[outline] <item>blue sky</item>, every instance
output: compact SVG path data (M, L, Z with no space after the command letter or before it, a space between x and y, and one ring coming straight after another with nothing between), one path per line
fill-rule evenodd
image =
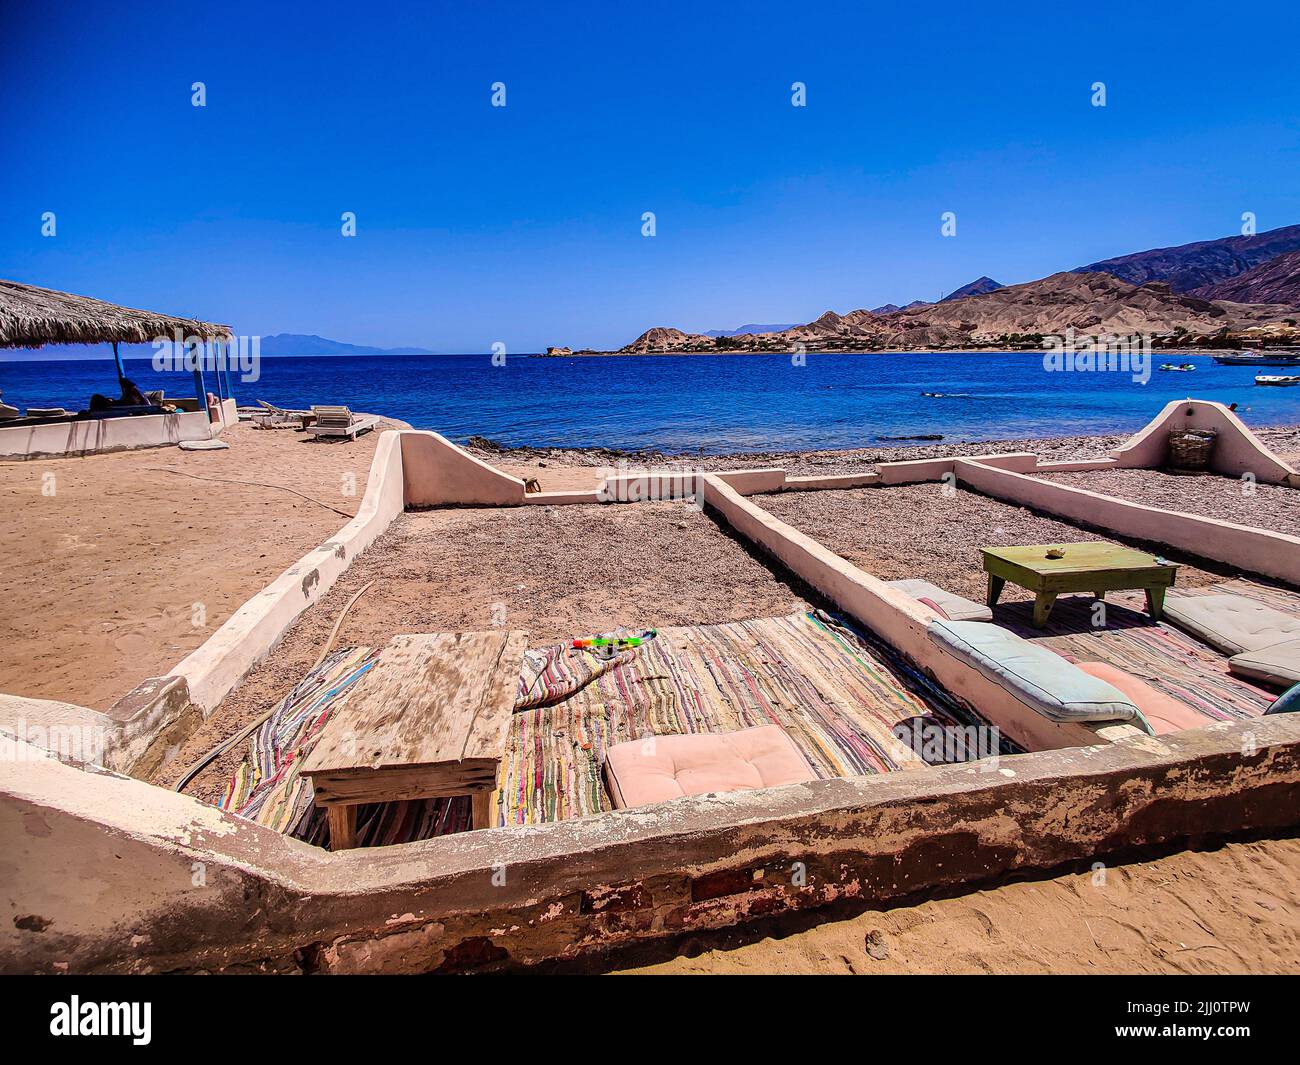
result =
M620 346L653 324L694 330L809 320L822 312L936 297L984 273L1011 284L1124 252L1235 233L1249 210L1262 230L1300 222L1300 81L1279 42L1294 40L1300 21L1295 4L1068 5L661 4L637 10L606 4L333 5L9 2L0 6L0 130L0 276L233 324L239 333L309 332L351 342L485 352L496 340L519 352L551 344ZM957 213L957 237L940 236L942 212ZM356 212L357 237L340 235L342 211ZM791 107L792 82L807 84L807 107ZM1106 82L1107 107L1091 106L1092 82ZM491 107L491 84L505 82L507 107ZM56 212L57 236L40 235L44 211ZM207 107L191 106L193 82L206 83ZM644 211L656 213L657 235L640 235Z

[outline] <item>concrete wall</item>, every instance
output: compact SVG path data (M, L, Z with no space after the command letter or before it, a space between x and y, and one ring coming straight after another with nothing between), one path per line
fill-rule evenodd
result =
M426 972L521 965L848 899L880 903L939 888L1082 860L1100 860L1122 849L1250 830L1277 831L1300 819L1300 715L1279 715L1245 723L1213 725L1158 739L1142 736L1096 747L1030 754L978 763L688 799L571 821L458 834L402 846L329 853L142 782L62 765L31 749L0 767L0 896L8 916L0 925L0 970L11 972ZM792 883L795 862L802 863L807 883Z
M1259 482L1285 484L1300 488L1300 473L1272 453L1233 412L1219 402L1189 400L1169 403L1153 421L1113 454L1121 467L1154 468L1165 464L1168 452L1168 432L1173 429L1212 429L1218 433L1211 457L1211 467L1215 472L1236 477L1251 473Z
M91 454L145 448L172 446L184 440L207 440L213 436L213 425L206 410L171 414L112 418L31 426L7 427L0 421L0 461L83 456Z
M523 479L510 476L481 461L437 433L426 431L407 430L400 433L405 502L408 506L461 505L522 505L526 499Z
M955 467L959 481L985 494L1128 537L1173 547L1188 553L1300 586L1300 538L1230 523L1206 517L1156 508L1069 486L995 468L983 462L958 460Z

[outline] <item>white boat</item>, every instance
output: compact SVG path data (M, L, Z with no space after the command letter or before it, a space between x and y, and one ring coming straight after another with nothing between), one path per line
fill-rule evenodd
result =
M1258 352L1234 354L1214 355L1214 362L1225 365L1272 366L1287 366L1300 365L1300 353L1296 353L1280 351L1263 351Z
M1255 378L1256 385L1282 386L1287 386L1300 384L1300 376L1292 375L1257 375Z

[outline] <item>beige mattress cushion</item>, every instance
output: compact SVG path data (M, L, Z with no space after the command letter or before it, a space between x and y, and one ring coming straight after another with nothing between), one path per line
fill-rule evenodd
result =
M1247 678L1261 681L1281 687L1287 687L1300 682L1300 639L1292 639L1259 650L1243 652L1230 658L1228 664L1231 671Z
M950 620L965 621L991 621L993 616L991 609L984 605L961 597L927 581L920 579L908 579L887 582L915 599L928 599L937 605Z
M1164 616L1174 624L1226 654L1231 655L1258 650L1292 639L1300 639L1300 619L1269 607L1249 598L1232 594L1211 594L1167 598L1164 605Z

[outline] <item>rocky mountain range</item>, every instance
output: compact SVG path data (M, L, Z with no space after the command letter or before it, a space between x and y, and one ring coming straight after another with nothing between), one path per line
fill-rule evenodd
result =
M890 349L1039 346L1043 336L1074 330L1079 336L1151 334L1160 342L1176 346L1300 343L1300 225L1252 236L1232 237L1122 256L1019 285L1004 286L984 276L935 303L892 304L840 314L830 311L803 325L727 335L691 334L669 327L654 327L620 350L620 354L736 352L859 351Z
M1300 250L1287 253L1261 263L1253 268L1230 279L1202 287L1193 293L1205 298L1255 304L1283 304L1300 308Z
M1300 249L1300 225L1294 225L1255 235L1227 237L1168 248L1155 249L1100 261L1078 268L1075 272L1105 272L1136 285L1152 281L1167 282L1173 292L1192 292L1210 287L1238 276L1278 256Z

